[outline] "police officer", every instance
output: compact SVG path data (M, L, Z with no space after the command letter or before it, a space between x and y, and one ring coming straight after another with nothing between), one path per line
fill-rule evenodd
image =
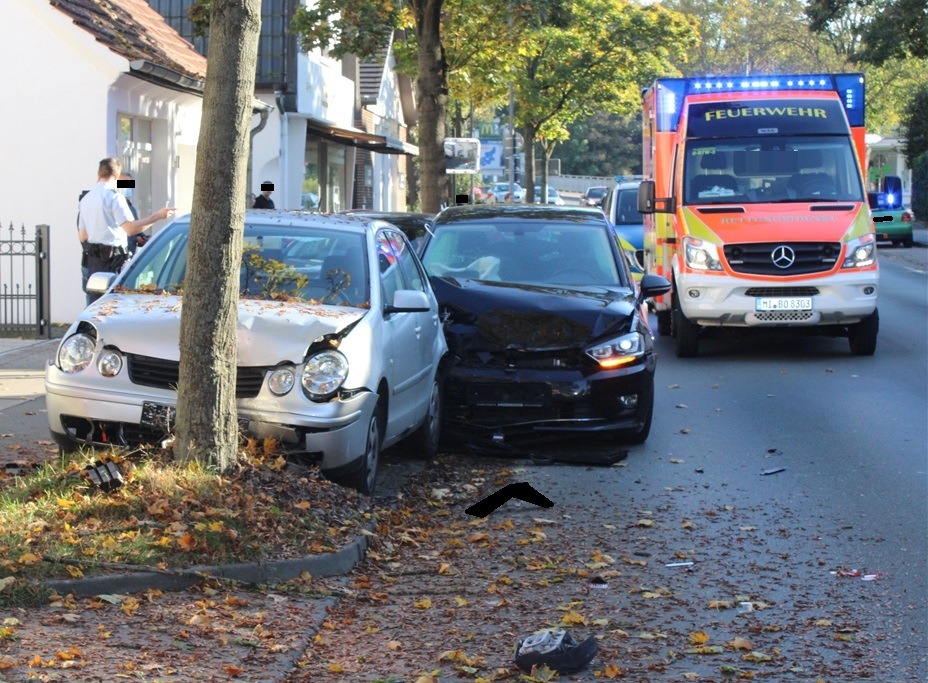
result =
M79 237L85 244L89 274L97 272L119 272L130 256L127 247L128 235L137 235L157 221L170 217L175 209L171 207L165 207L145 218L135 220L124 196L117 192L117 182L123 165L116 158L106 158L100 161L98 169L98 183L81 198L78 223ZM88 304L98 299L101 295L88 293Z

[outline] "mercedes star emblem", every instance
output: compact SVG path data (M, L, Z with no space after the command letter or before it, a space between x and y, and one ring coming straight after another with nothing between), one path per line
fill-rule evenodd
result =
M794 264L796 257L794 250L790 247L785 245L780 245L771 252L771 258L774 265L782 270L790 267Z

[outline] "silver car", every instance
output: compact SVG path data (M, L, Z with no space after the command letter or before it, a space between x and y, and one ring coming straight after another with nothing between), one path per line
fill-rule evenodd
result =
M434 455L440 435L441 403L440 363L447 351L436 302L424 270L402 232L384 221L351 217L264 210L246 214L239 302L237 392L238 419L245 432L258 438L273 437L289 448L310 454L328 477L369 494L373 491L380 451L411 434L426 457ZM48 366L45 380L49 425L53 437L65 451L81 445L127 445L159 442L171 433L177 396L182 289L187 260L189 217L179 218L153 238L121 274L93 273L87 288L108 293L83 311L64 336L55 361Z

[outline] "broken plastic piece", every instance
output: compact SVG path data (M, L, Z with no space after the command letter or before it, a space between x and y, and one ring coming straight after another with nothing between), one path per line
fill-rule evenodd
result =
M92 483L104 491L108 493L122 486L124 481L123 476L117 465L111 461L104 463L98 460L93 465L89 465L85 468Z
M776 474L785 471L786 467L779 467L765 470L761 472L761 475L764 476Z
M750 613L754 611L753 603L749 601L740 602L738 608L738 613Z
M677 567L693 566L695 562L689 561L680 562L668 563L664 566L670 568Z

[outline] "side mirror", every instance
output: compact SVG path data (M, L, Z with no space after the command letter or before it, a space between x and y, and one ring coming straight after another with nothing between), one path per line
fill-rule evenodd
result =
M664 277L652 274L647 274L642 277L639 288L638 302L639 304L645 300L659 296L668 293L672 288L671 283Z
M425 292L414 290L399 290L395 292L392 305L387 305L385 309L385 314L410 312L428 312L430 309L430 302L428 297Z
M637 204L639 213L646 214L651 214L655 212L654 204L655 198L655 182L652 180L645 180L640 183L638 190Z
M87 293L104 294L108 290L116 277L116 273L104 272L98 272L90 275L86 287Z

